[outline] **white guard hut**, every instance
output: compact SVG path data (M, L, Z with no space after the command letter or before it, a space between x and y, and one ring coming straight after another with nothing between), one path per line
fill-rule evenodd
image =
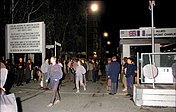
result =
M155 53L151 53L152 51L152 47L151 28L139 28L141 29L120 30L120 36L121 58L126 57L135 56L137 59L137 66L138 70L137 79L137 83L138 84L134 85L133 98L134 101L137 106L157 106L172 107L176 107L176 76L175 72L176 64L176 28L155 28L154 31L154 43ZM166 46L173 46L168 49L165 49L164 53L160 51ZM171 52L166 52L168 51L173 51Z

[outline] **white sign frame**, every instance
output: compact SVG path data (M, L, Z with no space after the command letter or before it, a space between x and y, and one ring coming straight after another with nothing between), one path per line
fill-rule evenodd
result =
M42 53L43 49L42 46L43 42L41 41L45 40L42 38L44 37L43 32L44 23L42 22L36 22L34 23L27 23L11 24L7 24L7 41L8 47L7 52L10 53Z
M45 44L45 26L44 22L33 22L29 23L25 23L11 24L7 24L6 27L6 37L5 41L6 55L6 59L9 59L9 53L42 53L42 57L43 61L45 57L45 49L46 51Z

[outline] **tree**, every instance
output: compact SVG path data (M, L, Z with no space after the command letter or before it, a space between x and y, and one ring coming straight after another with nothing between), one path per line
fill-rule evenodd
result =
M0 19L1 22L0 31L3 38L3 44L5 40L4 38L5 36L5 26L6 24L17 23L36 22L40 21L44 21L46 25L46 44L54 44L54 41L57 41L61 43L64 51L76 51L78 52L85 51L85 28L84 24L85 26L84 20L85 22L84 10L84 6L82 1L76 0L75 1L71 0L3 0L2 3L3 8L1 9L3 10L2 15L3 15Z
M84 51L85 49L85 38L84 34L85 35L84 31L85 31L84 21L85 18L83 12L85 10L82 10L84 6L82 1L58 1L54 4L56 4L56 9L55 9L57 13L56 15L56 19L55 24L57 27L55 27L56 29L56 40L58 40L62 44L64 52L65 51Z

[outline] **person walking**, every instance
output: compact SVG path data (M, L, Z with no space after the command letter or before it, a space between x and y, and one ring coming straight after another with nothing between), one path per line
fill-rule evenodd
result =
M62 78L63 74L61 67L61 66L56 63L56 57L51 57L50 62L51 60L51 66L50 66L48 71L48 75L50 79L50 81L52 92L52 96L50 102L48 106L49 107L53 106L53 105L58 103L62 100L61 99L58 87L59 85L59 80Z
M31 77L32 66L31 59L28 59L27 64L26 62L25 74L26 78L25 76L26 80L26 84L30 83Z
M93 78L93 82L96 82L97 80L98 73L99 69L99 64L98 66L99 62L97 61L93 61L93 75L92 73Z
M111 79L111 84L112 82L111 87L111 92L108 94L113 95L117 93L118 84L118 80L120 69L120 64L121 63L117 62L117 60L116 56L113 56L112 59L112 61L109 66L108 77L109 78Z
M85 68L86 72L84 75L83 73L83 82L86 87L86 81L87 83L86 77L87 73L87 65L85 61L83 59L82 61L82 66Z
M123 92L127 91L127 82L126 79L127 81L126 76L126 71L127 67L128 63L127 65L127 59L129 58L125 57L124 56L122 63L122 81L124 89L121 91L125 91Z
M9 59L7 59L6 62L6 64L5 64L8 71L7 77L4 87L6 89L5 93L8 94L10 93L10 89L11 89L15 81L15 67L11 60Z
M19 58L19 63L17 65L17 86L23 86L22 81L23 83L24 73L24 66L23 59L21 58Z
M88 66L89 66L88 69L89 67L88 72L88 79L89 81L93 81L93 65L91 61L89 61Z
M134 59L130 57L130 58L127 59L127 63L128 63L126 72L127 84L127 90L128 94L125 96L129 96L132 97L133 90L133 86L134 78L137 72L137 69L134 63Z
M72 71L73 71L73 60L71 59L68 63L67 65L68 67L69 80L72 82L74 79L74 75Z
M108 78L109 67L111 62L111 58L108 58L107 60L107 64L105 66L106 77L107 85L107 90L110 91L111 89L111 80L112 79Z
M48 89L48 84L46 80L48 77L47 72L48 74L49 64L49 60L50 59L46 58L45 57L44 62L41 66L41 70L43 75L43 80L42 84L43 82L43 87L44 89Z
M85 92L86 88L83 82L83 74L87 73L86 72L85 68L82 66L80 61L78 61L78 66L76 68L76 89L77 89L76 93L79 93L80 92L79 83L80 81L80 85L83 86Z

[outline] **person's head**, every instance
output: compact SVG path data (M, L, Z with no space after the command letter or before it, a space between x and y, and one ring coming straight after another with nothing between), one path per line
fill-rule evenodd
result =
M84 63L85 63L85 60L82 59L81 62Z
M113 56L112 59L112 61L117 61L117 57L115 56Z
M90 62L95 63L95 61L93 60Z
M129 64L133 64L134 60L133 58L129 57L127 60L128 65Z
M125 57L124 56L123 60L126 64L127 63L127 59L129 58Z
M78 61L78 66L81 66L81 61Z
M46 62L44 63L49 63L49 59L47 58L46 57L44 61Z
M96 64L99 64L99 62L100 61L96 60Z
M22 62L24 60L21 58L19 58L19 62Z
M54 55L52 58L51 56L50 62L53 64L57 63L56 62L56 57Z
M28 59L28 63L31 63L31 59Z
M107 61L109 63L111 63L111 58L108 58Z
M61 59L59 57L57 61L59 63L61 63Z

